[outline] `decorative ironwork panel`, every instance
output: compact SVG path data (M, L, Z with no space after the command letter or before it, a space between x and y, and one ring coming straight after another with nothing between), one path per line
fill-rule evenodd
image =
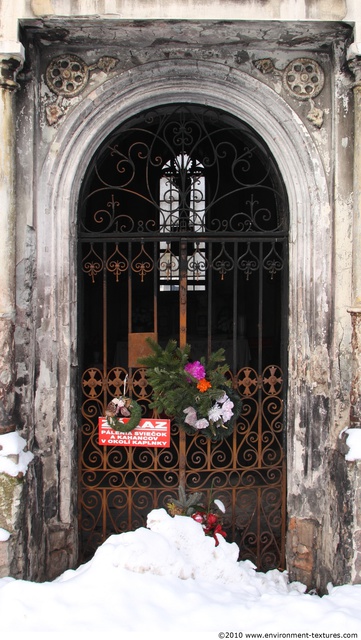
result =
M109 534L144 526L150 509L166 506L183 482L187 491L201 491L208 500L211 490L226 506L225 527L229 540L238 542L241 558L249 558L262 570L283 566L285 527L284 392L284 365L286 349L287 198L276 164L261 138L249 127L223 112L196 105L169 105L142 113L122 125L103 143L91 162L79 201L79 358L82 365L81 389L80 482L79 525L83 560L88 558ZM231 437L214 444L200 433L192 437L171 426L171 446L166 449L100 446L97 435L97 422L111 398L124 393L137 399L148 417L151 392L144 368L138 368L137 351L142 336L153 335L163 347L170 338L191 344L193 360L224 347L231 383L243 399L242 414Z
M120 236L128 235L210 233L215 235L244 233L248 234L283 233L287 230L286 203L285 192L273 160L262 140L249 127L213 109L184 105L160 108L141 115L141 123L135 119L118 128L105 142L94 160L92 180L87 183L83 194L80 215L80 234L114 234Z
M269 367L260 375L248 369L241 369L235 377L243 400L243 411L236 429L228 439L214 444L200 434L186 437L186 490L201 491L208 500L211 492L214 498L221 499L226 506L225 527L229 540L235 540L240 546L240 558L249 558L262 570L281 566L284 548L284 520L283 516L285 487L284 458L282 444L282 373L278 367ZM97 417L103 414L108 401L123 384L126 374L125 370L113 369L104 378L99 371L88 369L83 376L81 475L81 534L84 557L91 555L99 544L112 533L132 530L140 526L145 526L148 513L154 508L163 507L177 495L180 470L180 441L178 428L172 425L171 447L166 449L127 447L106 447L99 444L97 433ZM132 392L134 380L136 387L143 374L142 370L137 370L128 379L128 392ZM142 401L149 402L149 396L142 394ZM248 382L251 378L252 382L251 392Z

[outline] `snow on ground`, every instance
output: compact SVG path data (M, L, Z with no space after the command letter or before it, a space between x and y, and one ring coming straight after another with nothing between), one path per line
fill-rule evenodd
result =
M205 535L200 524L185 516L170 517L164 509L157 509L148 514L147 528L140 528L135 531L111 536L96 552L91 560L77 569L67 571L53 582L36 583L8 578L0 579L0 639L38 637L39 632L59 638L70 632L93 637L113 632L122 640L129 638L163 638L186 633L187 639L198 638L250 638L252 633L271 634L276 638L291 637L314 638L318 637L361 638L361 585L330 586L328 595L322 597L305 593L305 587L299 583L289 583L286 572L273 571L258 573L250 561L237 561L238 547L219 536L219 545L215 546L214 539Z

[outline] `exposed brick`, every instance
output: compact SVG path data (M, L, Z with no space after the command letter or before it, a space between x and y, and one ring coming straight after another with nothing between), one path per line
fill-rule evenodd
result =
M65 569L69 563L69 555L65 549L61 549L55 551L51 553L49 560L49 564L47 574L48 580L52 580L58 577Z
M308 586L309 588L314 586L314 573L316 569L318 545L319 531L320 526L318 521L312 519L292 517L289 523L288 533L289 547L289 563L290 575L293 580L297 580Z
M54 550L60 550L64 548L67 544L67 535L66 531L59 529L58 530L54 530L50 531L49 539L50 543L50 548Z

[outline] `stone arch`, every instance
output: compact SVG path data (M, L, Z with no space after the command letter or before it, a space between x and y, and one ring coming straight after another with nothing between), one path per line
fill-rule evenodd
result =
M44 224L38 224L38 287L45 302L37 333L40 363L40 373L36 396L36 423L44 430L54 428L58 435L58 481L60 497L60 518L63 523L72 523L74 516L74 496L72 490L76 473L75 451L76 405L76 223L77 201L81 182L92 156L103 139L121 122L133 114L161 103L194 102L219 108L246 122L263 137L277 163L288 193L290 217L289 262L289 331L292 338L289 349L288 457L291 474L288 491L296 493L303 472L297 448L307 436L300 428L303 411L313 412L325 390L313 393L313 373L322 365L327 381L329 377L328 334L328 311L330 307L331 234L326 232L330 226L330 213L326 179L320 158L311 136L299 117L281 97L261 81L242 72L217 63L188 60L146 64L112 78L86 96L60 124L41 170L42 182L38 189L39 199L37 206ZM54 418L51 426L45 421L43 407L52 406ZM323 259L315 260L315 248L323 244ZM51 346L56 341L56 352Z

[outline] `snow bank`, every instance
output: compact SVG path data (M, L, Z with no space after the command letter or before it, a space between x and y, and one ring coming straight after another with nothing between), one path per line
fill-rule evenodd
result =
M330 586L330 593L322 598L306 593L304 585L289 582L287 573L275 570L260 574L250 561L238 562L238 547L220 537L217 548L212 537L206 537L200 524L185 516L170 517L162 508L148 514L147 528L141 527L135 531L111 536L96 552L91 560L77 569L67 571L56 580L40 584L7 578L0 579L0 637L37 637L40 631L61 638L68 633L97 637L112 634L124 640L157 636L158 640L186 633L187 640L222 637L246 637L246 633L277 634L307 632L314 637L332 637L316 635L328 633L350 638L349 633L361 635L361 585Z
M112 561L115 566L139 573L150 573L163 576L174 576L182 580L193 579L219 583L225 585L238 584L246 585L258 594L262 593L265 585L276 592L284 593L290 591L305 592L305 586L298 583L289 584L287 572L271 571L266 574L256 572L256 566L249 561L238 562L239 549L236 543L228 543L222 536L218 536L219 545L215 546L214 539L204 535L201 525L190 517L180 516L170 517L164 509L153 510L148 516L146 528L140 528L135 531L111 536L95 554L94 562L98 563L103 561L103 553L108 557L112 546Z
M286 572L274 570L266 573L257 572L251 561L239 562L237 546L219 537L219 546L215 547L213 539L206 537L200 524L185 516L170 517L163 509L151 511L148 518L148 528L142 527L135 531L111 536L96 552L92 560L76 569L67 571L51 583L37 584L9 578L0 579L0 630L6 638L14 637L14 633L30 635L42 632L57 634L62 637L66 634L82 634L93 637L112 633L124 640L130 638L142 640L148 637L167 638L186 633L187 640L222 637L245 637L246 633L269 633L298 632L340 634L339 638L351 633L361 635L361 585L336 587L330 586L330 593L322 598L305 593L305 587L299 583L290 583Z

